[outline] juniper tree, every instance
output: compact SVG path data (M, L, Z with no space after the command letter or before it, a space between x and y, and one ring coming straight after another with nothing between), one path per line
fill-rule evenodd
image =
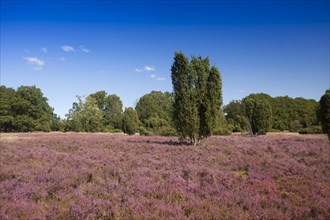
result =
M175 52L174 61L171 69L172 75L172 81L174 93L173 118L174 124L181 139L189 138L192 145L197 145L201 139L205 138L211 135L216 123L218 113L222 104L221 78L219 70L214 66L210 68L209 58L195 57L193 56L190 62L186 56L181 52Z
M190 78L189 69L189 63L188 59L184 54L180 52L175 52L174 62L171 69L171 74L174 93L173 116L173 120L179 136L183 138L191 134L191 127L193 119L192 110L191 99L191 95L189 83L189 76Z
M249 97L244 98L242 102L244 112L249 126L248 130L255 135L259 134L263 134L267 132L271 127L272 123L272 110L271 106L267 100L265 99L255 97L251 96L247 96Z

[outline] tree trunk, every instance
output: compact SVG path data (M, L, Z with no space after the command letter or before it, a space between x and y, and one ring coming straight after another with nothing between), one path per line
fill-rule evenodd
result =
M194 134L196 135L192 135L191 140L191 145L196 146L198 145L200 141L198 135L199 134Z

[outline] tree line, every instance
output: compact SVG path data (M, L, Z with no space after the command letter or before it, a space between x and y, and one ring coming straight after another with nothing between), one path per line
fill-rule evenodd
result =
M211 135L222 135L234 132L246 132L257 135L272 131L287 131L305 133L328 133L330 138L330 90L326 91L319 102L311 99L283 97L275 97L262 93L249 95L241 100L235 100L222 107L222 85L220 72L217 67L211 65L208 57L204 58L192 56L190 60L181 52L176 52L171 69L173 92L167 92L153 91L141 97L134 108L130 107L123 110L123 105L120 97L115 94L108 94L104 91L98 91L85 97L78 96L63 120L55 114L41 90L35 86L21 86L16 89L0 86L0 132L58 131L91 132L123 132L129 134L154 135L179 136L181 140L188 140L194 145L198 144L200 140Z
M235 132L248 131L254 134L260 134L271 131L287 131L305 133L323 133L320 124L320 106L318 102L312 99L296 98L291 98L287 96L276 97L272 97L267 94L260 93L258 94L251 94L241 100L231 101L228 105L224 106L224 111L226 120L230 129Z

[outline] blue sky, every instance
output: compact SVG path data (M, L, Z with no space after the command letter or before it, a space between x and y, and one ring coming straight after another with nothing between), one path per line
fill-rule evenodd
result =
M223 82L223 93L224 105L235 99L240 99L251 93L263 92L275 96L303 97L318 100L330 84L329 69L329 18L330 4L328 0L305 0L247 1L183 0L178 1L160 0L117 1L107 0L94 1L90 0L53 0L47 1L1 0L1 85L16 88L21 85L35 85L41 89L56 113L63 117L71 107L77 95L86 95L101 90L119 95L126 107L133 106L141 96L153 90L172 91L170 71L173 60L174 52L180 50L189 56L194 55L209 56L211 63L220 69Z

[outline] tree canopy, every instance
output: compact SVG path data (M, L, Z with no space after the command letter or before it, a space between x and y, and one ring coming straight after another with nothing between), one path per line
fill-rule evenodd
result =
M167 92L164 93L159 91L153 91L141 97L137 104L135 108L139 117L139 119L144 127L151 133L159 135L174 135L175 133L173 126L172 118L173 96L171 93Z
M112 131L115 129L122 129L122 103L119 97L115 94L109 95L104 91L98 91L100 92L93 93L86 97L84 101L81 96L77 96L79 102L74 102L72 107L67 115L66 126L66 131L80 131L89 132Z
M40 89L34 86L22 86L18 87L16 91L12 88L8 88L5 86L0 86L0 131L4 131L8 132L13 131L23 132L32 131L51 131L51 118L53 113L53 109L49 106L47 97L46 99Z
M260 93L258 94L251 94L246 97L241 101L234 101L225 106L224 109L226 119L232 126L234 131L250 130L249 127L244 118L251 122L252 118L251 119L252 114L251 110L254 105L248 102L248 100L256 100L268 102L270 104L272 113L272 125L269 130L281 131L288 130L296 132L301 131L301 129L315 129L319 125L319 121L317 118L317 111L319 104L315 100L300 98L291 98L287 96L279 97L272 97L267 94Z

